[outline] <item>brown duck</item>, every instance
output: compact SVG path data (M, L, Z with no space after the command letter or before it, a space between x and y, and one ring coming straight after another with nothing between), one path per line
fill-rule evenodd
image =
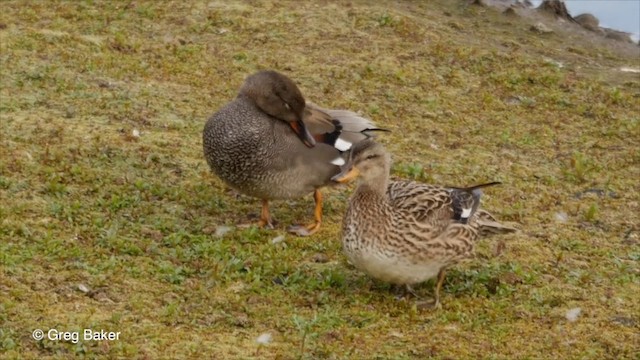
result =
M366 140L354 145L342 172L334 177L335 181L344 183L359 177L358 185L350 199L349 206L344 218L342 233L343 250L353 265L375 278L395 284L406 285L408 291L413 293L411 286L436 277L434 307L440 307L440 291L447 268L473 255L475 241L487 235L514 232L514 228L498 223L491 214L479 208L481 188L497 184L491 183L464 189L431 185L409 181L390 181L389 176L391 161L390 156L380 144Z
M331 183L331 178L339 172L352 145L369 137L371 131L378 130L372 122L350 111L323 109L306 101L296 84L286 76L275 71L259 71L246 78L237 97L208 119L203 132L204 155L212 171L228 185L245 194L262 200L262 208L259 225L272 228L273 224L269 209L269 200L298 198L313 192L315 203L315 222L306 226L291 226L289 231L302 236L309 235L317 231L322 223L322 194L318 189Z

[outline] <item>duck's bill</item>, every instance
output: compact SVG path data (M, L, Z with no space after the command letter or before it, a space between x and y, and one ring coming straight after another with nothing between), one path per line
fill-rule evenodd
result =
M360 172L359 171L356 167L351 167L353 168L344 171L332 177L332 180L338 183L346 183L351 181L355 179L359 176Z
M303 122L299 120L300 121L295 121L289 122L290 126L300 139L307 147L311 148L315 146L316 142L315 140Z

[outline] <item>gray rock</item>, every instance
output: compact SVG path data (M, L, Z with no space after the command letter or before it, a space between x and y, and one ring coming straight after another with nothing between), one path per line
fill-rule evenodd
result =
M599 20L593 15L588 13L584 13L579 15L574 18L578 24L579 24L586 29L594 32L598 32L602 30L599 27Z
M620 31L612 29L606 28L601 28L604 32L605 33L605 37L611 39L618 41L629 43L633 43L633 41L631 38L630 33Z
M540 22L536 24L531 26L530 29L530 30L539 34L548 34L553 33L553 30L552 30L543 23Z

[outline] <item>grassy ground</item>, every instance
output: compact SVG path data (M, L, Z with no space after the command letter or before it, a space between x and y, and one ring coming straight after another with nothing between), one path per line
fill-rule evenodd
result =
M190 2L2 1L0 10L0 358L130 357L155 359L198 356L217 359L391 359L530 358L637 359L640 352L640 201L638 179L640 175L640 75L617 71L621 66L640 67L637 46L609 44L573 30L540 36L528 30L534 19L506 17L492 10L444 0L431 2L370 3ZM272 243L289 223L311 220L312 198L274 204L272 209L281 226L273 231L234 228L220 238L215 231L256 219L260 202L233 194L210 173L202 156L201 131L207 117L233 97L246 74L261 68L275 68L295 78L307 98L327 107L355 109L393 132L380 138L395 155L394 175L441 183L464 185L499 179L505 185L487 191L485 207L523 230L519 234L479 243L478 258L452 270L445 283L441 311L417 308L415 301L397 301L388 285L373 281L349 266L340 252L339 227L349 189L328 190L325 227L311 239L286 236L282 242ZM33 341L31 334L34 329L76 331L86 328L122 332L116 341ZM567 310L582 310L574 323L566 319ZM273 341L260 346L256 339L268 332ZM430 283L417 289L425 298L431 295Z

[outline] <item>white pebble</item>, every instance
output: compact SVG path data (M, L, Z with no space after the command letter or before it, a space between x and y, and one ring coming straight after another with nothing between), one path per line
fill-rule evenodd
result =
M218 237L222 237L227 233L232 230L232 227L223 225L224 226L220 226L216 229L215 236Z
M284 241L285 237L284 235L279 235L271 240L272 245L273 244L277 244L283 241Z
M272 340L272 335L269 333L264 333L257 337L256 342L259 344L267 344L271 342Z
M82 284L78 284L77 286L78 290L84 293L89 293L90 290L89 289L86 285Z
M567 311L565 316L568 321L571 322L575 322L579 316L581 312L581 308L577 307L579 308L573 308Z
M555 215L555 220L559 222L563 222L563 223L568 221L568 214L565 212L557 212Z

